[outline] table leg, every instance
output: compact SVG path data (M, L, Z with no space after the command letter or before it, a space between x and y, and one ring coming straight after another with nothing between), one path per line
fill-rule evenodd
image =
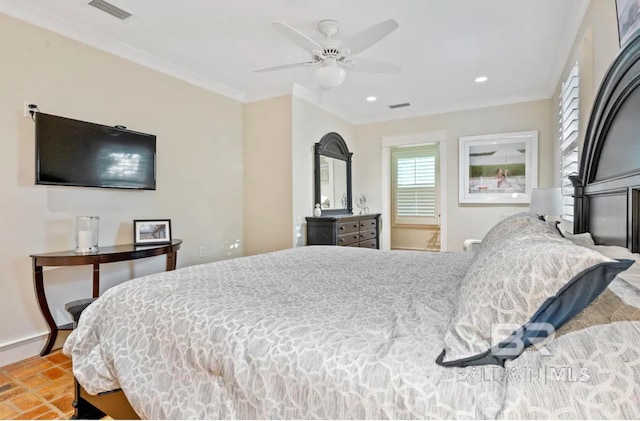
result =
M166 271L170 271L175 270L177 261L177 251L172 249L172 250L167 253L166 262Z
M99 297L100 290L99 285L100 276L99 265L98 263L94 263L93 266L93 298L95 298Z
M43 283L43 270L42 266L36 266L34 259L33 266L34 284L40 309L46 321L49 326L50 332L48 339L43 349L40 354L42 356L49 354L57 338L58 330L57 324L53 318L48 305Z

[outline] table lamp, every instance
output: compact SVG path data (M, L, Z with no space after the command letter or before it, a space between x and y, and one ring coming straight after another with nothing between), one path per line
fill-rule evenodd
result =
M564 212L561 188L557 187L552 188L536 188L532 189L532 192L530 204L530 211L539 215L548 220L548 216L561 216Z

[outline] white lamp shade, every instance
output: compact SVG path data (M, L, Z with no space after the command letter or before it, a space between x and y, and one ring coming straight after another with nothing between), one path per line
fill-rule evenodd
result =
M346 71L342 68L335 65L325 65L315 70L315 76L317 81L319 85L322 89L329 89L334 88L338 86L343 83L346 77Z
M536 188L532 189L532 193L530 205L530 211L539 215L547 215L558 216L563 214L564 210L562 200L561 188Z

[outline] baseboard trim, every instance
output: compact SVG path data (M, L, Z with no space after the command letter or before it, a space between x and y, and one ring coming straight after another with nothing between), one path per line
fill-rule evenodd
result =
M37 340L44 339L48 334L48 332L44 332L37 334L12 342L6 343L0 346L0 353L5 351Z
M391 247L391 250L396 250L415 251L435 252L440 252L440 249L431 249L421 248L401 247Z
M40 333L21 339L0 345L0 367L28 358L39 354L44 346L48 332Z

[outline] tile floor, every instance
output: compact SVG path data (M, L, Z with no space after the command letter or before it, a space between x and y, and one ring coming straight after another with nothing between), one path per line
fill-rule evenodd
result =
M71 364L71 360L59 350L44 357L37 356L9 365L0 368L0 419L32 419L36 420L55 419L69 419L73 413L72 401L73 397L73 378Z

